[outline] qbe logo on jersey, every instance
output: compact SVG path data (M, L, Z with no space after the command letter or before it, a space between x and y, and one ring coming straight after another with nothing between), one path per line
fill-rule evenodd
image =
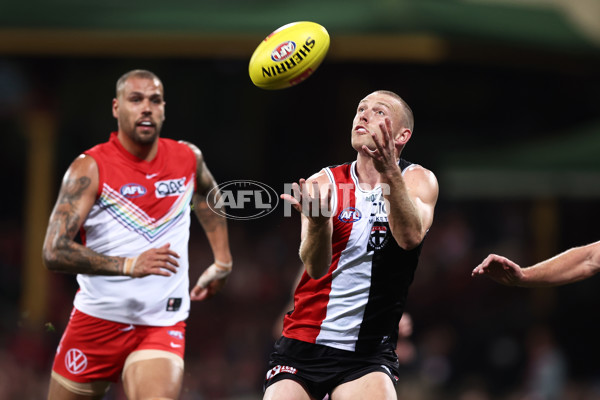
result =
M209 208L217 214L231 219L240 220L248 220L260 218L265 216L272 212L277 206L279 201L279 197L276 191L269 186L260 182L249 180L235 180L219 184L208 193L207 199Z
M181 178L161 181L155 183L155 194L157 198L162 198L172 196L178 196L185 191L185 185L186 177Z

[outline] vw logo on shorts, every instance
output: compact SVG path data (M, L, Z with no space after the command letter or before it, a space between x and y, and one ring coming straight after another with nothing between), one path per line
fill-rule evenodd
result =
M279 201L279 196L276 191L269 186L260 182L249 180L234 180L226 182L220 184L209 192L207 198L209 208L217 214L230 219L241 220L248 220L260 218L265 216L272 212L277 206ZM217 197L217 193L220 193L220 197Z
M70 348L67 352L65 356L65 365L68 371L73 374L78 374L82 372L86 369L88 361L84 353L78 349L74 348Z

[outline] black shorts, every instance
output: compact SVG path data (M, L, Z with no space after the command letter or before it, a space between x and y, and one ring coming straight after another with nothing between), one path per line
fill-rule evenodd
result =
M269 369L266 375L263 390L275 382L285 379L292 379L302 385L313 398L321 399L339 385L359 378L371 372L379 371L388 374L394 385L398 382L399 368L399 362L393 347L373 353L361 354L353 352L282 337L275 344L275 350L271 355L269 363Z

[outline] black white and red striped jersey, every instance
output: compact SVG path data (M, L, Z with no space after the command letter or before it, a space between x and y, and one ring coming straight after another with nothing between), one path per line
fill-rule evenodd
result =
M413 280L422 244L412 250L406 251L398 245L391 233L381 185L366 191L358 185L355 162L323 169L335 189L332 197L333 221L332 250L332 262L326 275L319 279L311 279L305 271L294 293L294 310L286 315L284 321L283 336L290 338L356 352L369 351L382 346L396 345L398 333L398 324L404 310L408 289ZM404 173L411 164L401 158L400 167Z

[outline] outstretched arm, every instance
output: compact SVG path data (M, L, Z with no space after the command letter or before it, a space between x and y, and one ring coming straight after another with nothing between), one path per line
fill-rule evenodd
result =
M214 262L203 272L190 294L192 300L203 300L216 294L224 285L233 265L229 242L226 217L213 212L208 205L214 206L221 196L217 187L217 183L208 168L201 152L195 145L185 142L193 151L197 160L196 185L196 192L193 197L193 206L194 212L205 232L214 257Z
M81 155L71 165L64 176L56 204L51 214L43 246L43 260L47 268L57 272L102 275L128 275L136 277L140 277L152 274L167 276L176 272L178 254L168 249L169 245L147 251L136 257L131 258L106 256L93 251L78 243L74 239L88 214L95 201L98 185L98 169L95 161L92 157Z
M301 215L301 241L299 254L309 276L314 279L318 279L326 274L331 264L332 256L332 245L331 241L333 229L331 206L332 188L326 174L322 171L306 180L302 179L292 185L293 195L284 194L280 197L289 202Z
M527 268L522 268L517 264L506 258L495 254L490 255L472 271L472 277L484 275L499 283L510 286L534 287L557 286L576 282L591 277L600 271L600 241L588 245L572 248L551 258Z

